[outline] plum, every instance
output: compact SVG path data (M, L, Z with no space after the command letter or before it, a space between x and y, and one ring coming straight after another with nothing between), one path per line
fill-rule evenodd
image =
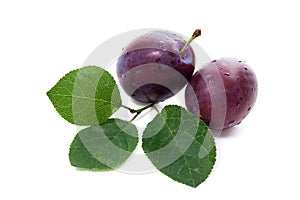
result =
M208 124L211 129L218 130L224 130L239 124L248 114L255 104L258 88L257 79L253 70L246 63L233 58L223 58L211 61L193 75L188 86L186 87L185 96L186 106L188 110L198 115L204 122Z
M188 43L180 35L167 31L151 31L133 40L124 50L122 54L118 59L117 64L117 75L120 83L125 92L134 99L140 102L147 103L154 103L163 101L169 98L178 92L187 84L189 79L191 78L195 68L195 56L192 48L188 45L192 39L190 39ZM198 30L197 35L193 34L193 39L201 34L200 30Z

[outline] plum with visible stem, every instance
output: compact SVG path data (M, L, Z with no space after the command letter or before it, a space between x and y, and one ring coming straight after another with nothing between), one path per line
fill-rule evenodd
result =
M214 60L207 64L201 69L195 73L191 79L189 84L186 89L185 96L186 106L188 110L196 114L209 125L211 129L220 130L227 129L240 123L248 114L253 107L255 103L257 95L257 80L254 72L247 63L231 58L221 58L223 59Z
M132 41L124 50L122 54L118 59L117 66L117 75L122 87L127 94L137 101L145 103L154 103L163 101L171 97L183 88L191 77L195 68L195 56L193 50L189 45L192 40L201 34L200 29L197 29L189 41L187 42L180 35L167 31L152 31L141 36Z

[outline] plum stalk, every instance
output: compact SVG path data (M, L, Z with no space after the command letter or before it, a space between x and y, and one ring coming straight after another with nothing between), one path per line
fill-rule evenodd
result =
M135 114L131 120L128 122L131 122L135 120L143 111L155 105L155 103L150 103L152 104L146 105L146 106L139 109L133 109L126 106L122 105L122 107L128 110L133 114L135 113Z
M180 50L179 54L183 57L186 50L192 41L196 38L201 35L201 29L196 29L190 38L185 44L181 50Z

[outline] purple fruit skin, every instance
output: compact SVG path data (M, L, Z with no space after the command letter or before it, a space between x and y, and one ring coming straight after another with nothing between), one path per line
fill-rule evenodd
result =
M117 75L122 87L127 94L137 101L145 103L161 102L171 97L185 86L191 78L195 68L195 58L194 53L191 47L188 47L184 56L180 56L179 52L186 42L181 36L167 31L154 31L145 34L135 39L125 48L123 53L119 58L117 64Z
M185 94L186 106L188 110L196 114L214 130L222 130L230 128L240 123L248 114L253 107L256 100L258 89L257 79L254 72L249 65L234 58L222 58L218 60L215 60L207 64L201 69L194 74L190 81L190 84L187 86ZM214 125L213 120L215 119L211 119L212 112L216 113L215 118L225 116L225 121L218 125ZM225 101L217 103L215 106L212 106L212 99L218 100L223 98ZM220 82L217 77L221 77Z

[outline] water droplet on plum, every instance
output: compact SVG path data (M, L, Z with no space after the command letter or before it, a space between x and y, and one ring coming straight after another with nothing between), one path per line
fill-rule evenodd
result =
M229 128L240 123L251 111L256 99L257 87L257 81L255 75L249 66L243 63L245 62L236 59L226 58L217 60L213 60L198 71L195 74L190 81L191 84L187 86L185 97L186 99L186 104L188 111L192 108L198 107L194 113L197 113L198 109L202 115L202 120L211 125L211 128L216 130ZM212 101L208 103L205 98L212 96L203 92L209 89L209 93L214 92L219 93L220 88L209 86L212 84L216 84L217 79L215 79L219 74L222 76L226 98L225 104L226 112L224 127L220 127L212 125L211 124L214 120L212 116ZM189 91L194 91L197 96L197 101L192 101L190 96L191 92ZM216 95L216 101L224 97ZM199 74L206 74L203 78ZM218 65L214 67L214 62ZM210 79L209 75L214 76ZM198 86L202 84L202 88ZM218 106L222 106L223 104Z
M165 42L161 41L159 42L159 46L162 50L163 48L163 51L166 51L166 46Z
M157 72L157 69L151 69L151 73L154 74Z
M141 36L140 38L144 39L148 39L149 37L145 35Z
M120 80L121 85L127 94L133 97L131 89L134 85L138 83L137 87L139 90L135 92L134 99L138 101L146 103L155 102L161 102L174 95L171 91L164 88L160 85L145 83L143 81L148 81L149 76L150 83L152 77L155 79L157 75L163 79L165 78L168 84L171 83L174 88L174 94L184 87L184 85L181 76L180 81L174 76L169 76L170 67L175 69L187 79L189 80L193 73L195 58L194 53L191 47L186 52L186 59L183 60L179 53L180 49L184 44L182 37L174 33L161 31L155 31L147 33L133 40L129 45L125 47L123 55L118 59L117 66L117 74L121 81ZM149 64L149 66L140 71L136 68L144 64ZM122 74L130 71L134 74L128 73L126 80L125 82ZM175 43L175 39L179 41ZM147 76L147 80L143 78ZM129 51L129 54L125 51ZM144 87L140 85L146 85Z
M141 69L137 69L135 72L137 75L142 73L142 70Z

